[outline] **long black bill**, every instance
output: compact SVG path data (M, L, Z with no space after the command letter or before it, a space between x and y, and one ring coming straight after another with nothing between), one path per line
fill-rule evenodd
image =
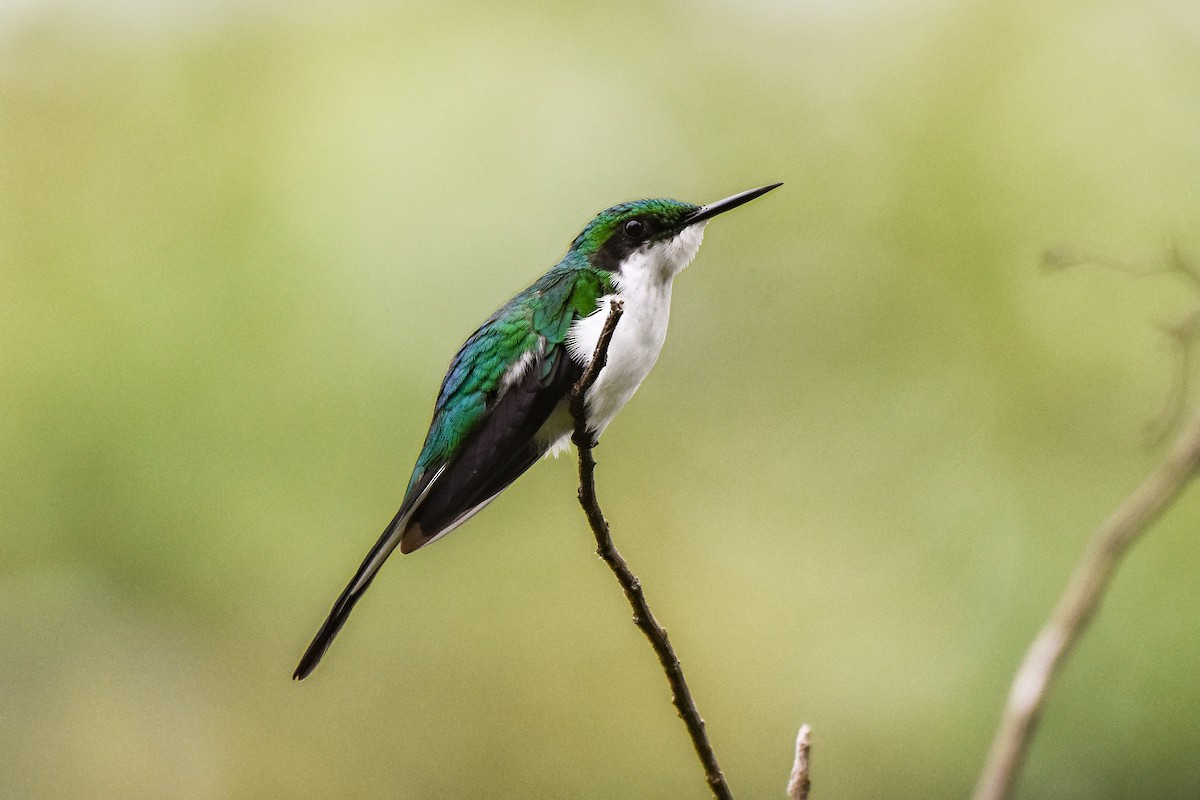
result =
M782 185L782 182L742 192L721 200L703 206L699 208L683 221L681 227L686 227L709 219L753 200Z

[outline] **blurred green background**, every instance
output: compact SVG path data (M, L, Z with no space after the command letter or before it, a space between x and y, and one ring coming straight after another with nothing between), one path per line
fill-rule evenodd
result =
M797 726L814 725L815 797L964 797L975 783L1014 669L1095 527L1162 454L1144 432L1168 399L1179 365L1162 330L1198 303L1184 279L1092 267L1042 271L1042 250L1065 245L1150 270L1173 248L1200 263L1200 12L1193 0L1102 2L618 2L605 4L112 2L22 0L0 4L0 504L0 793L14 798L699 797L707 790L658 668L576 507L574 459L540 464L461 532L388 566L313 679L289 680L304 645L400 500L445 364L476 323L553 263L594 212L622 199L667 195L702 203L775 180L786 187L712 224L697 262L677 281L671 335L658 367L599 448L599 491L619 543L676 644L735 795L781 797ZM1199 498L1190 493L1134 551L1053 696L1018 792L1023 799L1200 796Z

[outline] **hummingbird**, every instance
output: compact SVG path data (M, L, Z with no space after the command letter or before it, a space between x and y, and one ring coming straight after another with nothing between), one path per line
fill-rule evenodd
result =
M777 182L701 206L672 199L644 199L618 204L598 213L575 238L562 259L526 289L513 297L476 329L453 357L435 402L432 421L399 509L340 596L292 675L298 681L310 675L387 558L397 548L406 555L446 535L480 511L545 454L557 455L569 446L574 424L568 407L571 391L593 356L612 303L619 299L624 312L612 333L606 362L585 396L586 427L594 442L633 395L657 360L666 337L673 281L698 253L707 221L783 185Z

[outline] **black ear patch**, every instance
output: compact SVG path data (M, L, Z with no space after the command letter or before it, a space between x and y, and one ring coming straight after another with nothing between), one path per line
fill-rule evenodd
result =
M591 258L592 265L598 269L617 273L621 264L628 256L646 243L661 235L665 229L663 223L650 214L643 214L623 221Z

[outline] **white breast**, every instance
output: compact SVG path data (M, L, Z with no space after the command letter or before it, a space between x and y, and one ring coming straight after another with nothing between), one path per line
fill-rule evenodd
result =
M623 313L609 346L607 363L588 393L589 426L599 435L633 395L656 362L666 337L673 280L694 257L702 241L704 225L700 224L686 229L673 239L636 252L628 258L614 277L616 292L601 299L595 312L575 322L568 333L568 349L573 359L585 366L590 362L614 296L623 302Z

